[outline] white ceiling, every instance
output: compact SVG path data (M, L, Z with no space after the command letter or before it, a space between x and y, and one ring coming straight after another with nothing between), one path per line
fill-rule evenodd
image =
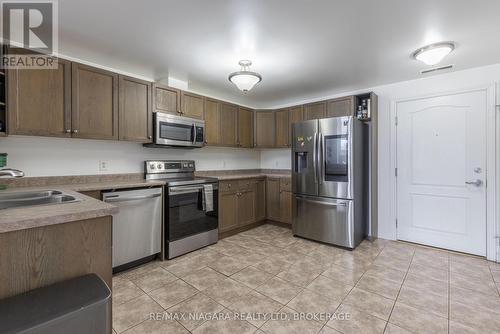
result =
M424 65L410 58L411 52L426 44L441 41L455 41L458 48L441 64L454 64L457 70L500 62L500 0L280 0L84 0L59 0L59 53L158 80L172 77L189 82L189 89L258 108L276 106L381 84L419 78ZM254 64L251 69L262 74L263 80L250 93L242 94L226 79L229 73L239 69L237 64L240 59L251 59Z

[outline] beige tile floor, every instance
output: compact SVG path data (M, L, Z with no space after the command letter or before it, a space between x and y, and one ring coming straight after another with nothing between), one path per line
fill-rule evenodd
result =
M264 225L222 240L216 244L170 261L157 261L118 275L113 278L113 328L116 333L284 333L393 333L500 333L500 265L482 259L404 243L383 240L365 241L353 252L293 237L290 230L272 225ZM301 314L316 314L317 318L295 319ZM154 320L150 314L159 314ZM201 316L189 318L189 314Z

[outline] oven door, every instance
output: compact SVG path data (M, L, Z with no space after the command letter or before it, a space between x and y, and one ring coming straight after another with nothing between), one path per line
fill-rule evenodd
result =
M206 204L204 206L203 185L192 185L168 187L167 205L166 206L167 210L166 214L167 218L166 223L166 241L170 242L178 240L204 232L210 231L218 228L218 186L215 182L213 185L213 210L207 211Z
M155 144L162 145L177 146L198 147L203 145L203 132L201 129L201 139L200 136L200 128L204 129L204 124L198 125L199 121L190 118L166 114L157 112L155 115Z

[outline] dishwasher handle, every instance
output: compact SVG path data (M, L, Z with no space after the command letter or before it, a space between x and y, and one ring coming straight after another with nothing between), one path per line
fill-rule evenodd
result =
M159 197L162 195L159 192L158 194L154 194L141 196L133 196L121 197L118 195L112 195L108 197L104 198L104 202L120 202L131 201L149 199Z

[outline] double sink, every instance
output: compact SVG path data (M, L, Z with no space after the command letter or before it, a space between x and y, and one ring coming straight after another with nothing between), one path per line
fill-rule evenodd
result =
M58 204L75 202L80 201L75 197L60 191L52 190L42 190L40 191L23 192L1 193L0 191L0 210L4 209L24 207L43 205L52 204Z

